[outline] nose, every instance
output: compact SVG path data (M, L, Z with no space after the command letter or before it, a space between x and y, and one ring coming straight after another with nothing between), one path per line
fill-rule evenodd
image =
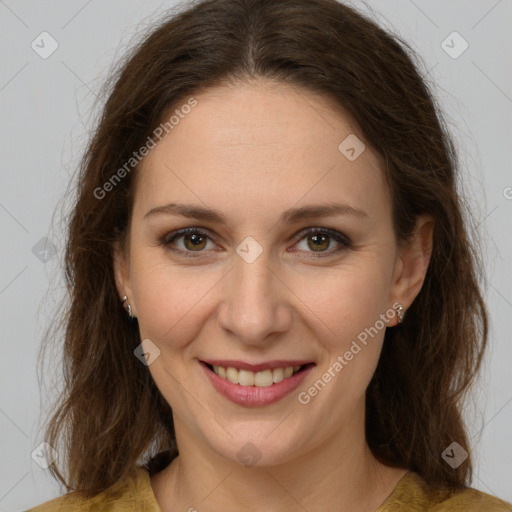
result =
M240 342L246 345L263 346L272 343L278 335L286 332L292 326L292 304L290 300L292 293L278 274L279 269L275 265L271 268L265 249L256 260L249 263L237 255L234 256L234 267L228 274L224 284L223 293L223 299L218 311L218 324Z

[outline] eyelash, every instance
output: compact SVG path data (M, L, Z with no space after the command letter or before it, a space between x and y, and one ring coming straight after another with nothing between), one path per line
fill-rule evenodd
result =
M301 241L309 235L316 234L325 235L333 239L341 245L338 248L333 250L316 252L312 251L301 251L314 254L313 258L318 258L331 256L349 248L352 247L351 242L346 236L333 229L327 228L310 228L305 231L301 232L301 236L297 243ZM192 258L201 257L205 250L197 251L191 251L173 248L171 247L172 243L187 234L197 234L211 240L211 237L206 233L195 227L191 227L172 232L167 234L161 238L158 244L167 248L173 252L181 254L185 257Z

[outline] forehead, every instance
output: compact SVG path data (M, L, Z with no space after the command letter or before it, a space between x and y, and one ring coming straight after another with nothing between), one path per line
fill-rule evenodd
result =
M167 117L174 115L173 128L144 159L138 173L135 208L148 208L178 200L205 204L218 209L241 208L246 212L261 212L262 204L277 212L298 202L313 203L344 200L358 204L353 206L377 210L388 207L389 199L381 160L363 141L363 137L349 117L324 97L281 82L259 81L250 84L226 85L211 88L193 96L196 105L187 109L188 97L174 107Z

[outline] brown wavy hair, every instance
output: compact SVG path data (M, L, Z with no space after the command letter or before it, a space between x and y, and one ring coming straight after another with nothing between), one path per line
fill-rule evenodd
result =
M487 338L487 315L479 288L480 260L468 235L468 221L458 188L456 151L427 81L421 76L415 56L407 44L355 10L334 0L207 0L189 4L160 21L124 58L108 83L108 97L77 174L76 198L68 225L65 270L69 299L61 320L65 327L63 353L64 387L46 429L46 441L59 448L66 461L51 465L51 472L68 488L94 497L123 476L138 462L155 471L178 455L171 409L157 388L149 372L132 353L141 342L137 321L130 321L119 299L113 275L113 244L126 241L134 195L136 167L99 199L97 191L121 168L182 100L216 85L266 78L284 82L298 89L324 95L351 116L369 144L387 163L386 174L392 197L394 226L399 242L409 239L419 214L430 214L435 220L431 261L423 286L400 327L387 330L378 367L367 390L366 439L374 455L386 464L416 471L430 484L464 487L471 482L471 457L454 470L440 456L454 440L471 453L462 413L463 402L480 366Z

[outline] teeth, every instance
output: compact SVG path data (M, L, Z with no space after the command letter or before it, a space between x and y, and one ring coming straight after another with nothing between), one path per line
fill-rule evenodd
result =
M239 383L238 382L238 374L239 374L238 370L232 367L228 367L226 371L227 373L227 380L235 384Z
M281 382L284 378L284 372L283 368L277 368L272 371L273 375L273 382L276 383Z
M273 383L273 374L272 370L268 369L267 370L261 371L258 372L254 374L254 385L258 387L267 387L272 385Z
M255 375L253 372L242 369L238 371L238 382L240 385L247 386L253 386L255 383Z
M213 365L213 369L216 374L234 384L238 384L244 386L269 387L274 383L279 383L284 379L290 377L302 367L300 365L281 368L269 369L257 372L254 372L242 369L239 370L233 367L223 368L225 367Z

